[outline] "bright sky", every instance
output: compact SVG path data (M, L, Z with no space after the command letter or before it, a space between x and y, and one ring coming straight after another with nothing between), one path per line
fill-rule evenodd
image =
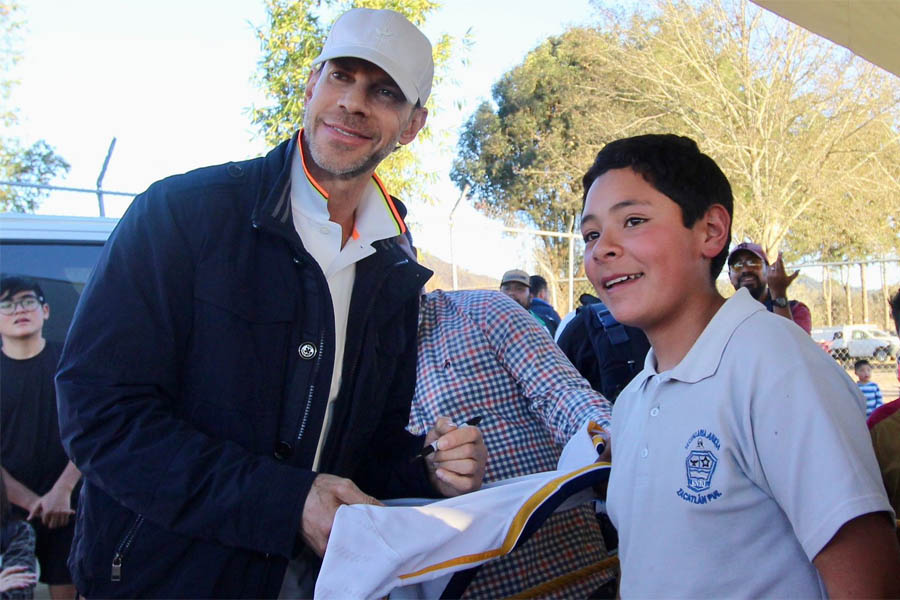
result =
M198 167L264 154L267 145L255 137L246 109L262 99L251 82L260 52L252 27L265 23L263 0L35 0L23 4L26 28L22 45L25 54L17 70L21 84L13 93L13 103L20 108L21 125L16 132L27 144L43 137L72 165L69 175L52 184L93 189L112 137L118 140L103 183L104 190L140 192L155 180ZM445 7L431 18L424 31L433 40L443 33L462 38L470 29L473 42L467 68L459 67L450 77L458 82L435 90L445 99L443 114L431 124L450 135L447 151L436 154L420 144L417 150L433 156L427 166L442 177L432 192L439 204L430 207L406 198L418 245L433 254L449 260L448 215L459 194L447 175L453 158L458 129L482 100L490 98L490 86L545 38L562 32L567 25L588 22L593 12L588 0L562 0L549 9L545 0L445 0ZM470 206L462 204L456 212L455 258L462 267L496 277L514 266L532 267L514 244L500 239L496 225L483 218ZM95 195L55 192L38 210L45 214L98 215ZM121 216L129 200L106 195L107 216Z

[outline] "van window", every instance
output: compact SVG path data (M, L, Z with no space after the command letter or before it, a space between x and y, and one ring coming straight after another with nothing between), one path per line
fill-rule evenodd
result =
M33 242L25 240L17 241L6 240L0 246L0 269L4 275L22 275L36 280L41 286L50 309L50 318L45 324L43 332L46 339L61 344L64 340L79 297L97 262L103 247L102 243L76 242Z

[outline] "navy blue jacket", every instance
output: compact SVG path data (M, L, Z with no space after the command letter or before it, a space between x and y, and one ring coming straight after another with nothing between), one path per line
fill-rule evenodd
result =
M290 201L290 160L297 136L262 158L206 168L158 182L137 197L113 233L82 296L64 348L56 381L62 444L85 477L69 564L78 590L87 597L276 597L288 558L304 549L298 539L304 502L315 475L311 470L332 376L334 336L332 307L325 277L293 228ZM362 490L377 497L434 495L420 460L411 465L407 458L423 447L423 440L404 431L414 390L418 293L432 273L407 257L397 238L376 242L376 252L358 263L350 307L341 387L319 470L353 479Z
M534 297L531 299L530 310L542 319L546 325L551 336L555 336L556 332L561 321L560 316L550 304L540 298Z

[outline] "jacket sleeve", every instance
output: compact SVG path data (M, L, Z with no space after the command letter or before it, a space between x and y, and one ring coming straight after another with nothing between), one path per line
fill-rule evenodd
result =
M558 444L565 445L587 419L591 419L609 431L611 411L608 401L593 389L574 367L562 351L546 334L528 312L522 310L510 299L499 294L496 301L482 304L486 312L478 321L500 361L516 381L530 403L530 409L539 416Z
M156 184L133 202L111 237L80 300L63 351L56 380L61 437L65 449L88 481L130 510L178 534L215 541L225 545L290 556L300 524L304 502L315 474L251 453L235 443L209 437L192 426L181 402L180 369L185 364L193 317L193 279L197 248L205 241L185 236L190 221L184 216L189 198L169 199L164 192L165 184Z

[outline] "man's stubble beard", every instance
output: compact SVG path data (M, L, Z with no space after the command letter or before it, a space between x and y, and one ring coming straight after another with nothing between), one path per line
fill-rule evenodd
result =
M395 139L383 148L366 157L362 158L355 163L348 165L339 165L329 160L319 152L311 136L307 137L307 142L312 160L318 167L339 179L346 180L351 180L374 171L378 165L396 149L399 141L400 132ZM303 121L303 126L305 131L313 132L310 116L305 111ZM322 122L320 126L326 126Z

